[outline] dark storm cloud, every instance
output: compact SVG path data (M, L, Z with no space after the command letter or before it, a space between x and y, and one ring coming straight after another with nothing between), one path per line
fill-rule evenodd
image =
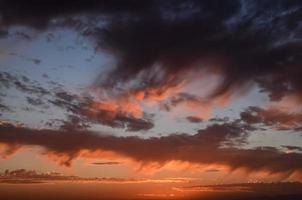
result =
M23 25L33 27L39 29L45 29L49 24L52 19L56 17L64 17L81 14L96 13L112 14L113 13L143 13L145 11L150 9L151 1L142 2L133 0L127 1L114 0L109 2L100 0L87 0L89 1L77 0L72 2L68 1L51 0L47 0L42 2L37 0L33 0L26 2L19 0L8 1L6 0L2 0L0 3L1 13L1 25L5 27L6 26L17 25Z
M99 48L104 49L114 55L117 60L117 67L104 77L100 77L95 84L106 88L119 87L123 83L134 78L143 72L151 72L153 65L160 65L163 75L159 77L150 77L150 73L145 73L143 78L132 89L143 89L165 85L174 85L183 80L186 72L206 67L221 75L223 82L212 92L212 96L219 95L231 90L236 89L252 81L258 82L264 92L268 92L272 100L278 100L285 95L294 94L299 96L302 92L301 47L301 13L302 5L301 1L272 0L256 1L171 1L82 1L78 0L71 3L67 1L33 1L27 2L16 0L4 1L0 3L2 29L14 25L23 25L39 29L44 29L50 26L56 26L55 18L63 18L74 21L67 26L80 31L83 35L93 38ZM106 16L106 25L99 27L94 23L84 23L71 17L80 16Z
M139 19L114 21L98 33L100 40L99 45L115 55L118 60L117 68L111 72L106 80L98 82L102 86L115 87L119 81L124 82L132 79L143 71L150 71L155 64L160 65L164 74L159 78L150 79L148 72L137 88L146 88L161 85L173 85L183 80L185 72L208 66L215 71L215 66L219 69L217 73L223 77L220 85L212 92L213 96L222 94L232 89L238 88L252 80L259 82L264 91L269 92L273 100L278 100L284 95L293 93L300 95L302 86L300 78L302 74L301 67L301 28L299 24L301 17L301 2L274 1L245 1L241 4L237 1L203 1L201 4L193 2L191 10L190 3L186 5L182 4L171 5L165 8L162 15L143 17ZM188 8L192 13L186 15L184 11ZM286 37L289 33L293 33L293 38ZM271 88L270 84L279 89ZM284 14L280 14L281 10Z
M294 152L284 153L275 149L260 148L252 149L242 149L228 146L223 148L221 147L231 142L240 145L245 143L246 134L249 134L247 129L243 124L234 123L218 125L216 124L199 131L195 135L179 134L174 134L163 137L143 139L138 137L119 137L108 135L97 135L91 132L83 131L61 131L42 129L31 129L22 127L18 127L7 123L2 123L0 129L0 142L13 149L6 154L14 152L23 146L40 146L44 148L47 153L63 156L59 163L69 166L73 159L79 157L81 150L87 150L92 152L99 151L109 151L145 164L151 162L155 162L159 164L164 164L172 160L185 161L198 164L219 164L227 166L232 170L240 168L249 171L265 170L274 173L284 173L289 175L295 172L302 170L302 155Z

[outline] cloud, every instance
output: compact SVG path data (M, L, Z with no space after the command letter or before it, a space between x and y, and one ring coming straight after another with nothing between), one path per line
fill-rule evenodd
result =
M41 96L50 94L50 92L41 86L36 82L34 81L30 81L29 78L28 78L24 76L13 75L7 72L0 72L0 87L3 88L9 88L13 86L22 92L39 95Z
M250 107L244 111L240 113L241 119L245 122L251 124L262 124L266 126L271 126L276 128L280 130L292 130L301 126L302 124L302 115L298 112L293 113L284 111L280 109L276 108L263 108L265 109L258 107Z
M296 146L284 145L281 147L283 147L289 150L293 150L302 151L302 147Z
M204 172L216 173L214 172L220 172L220 170L218 169L209 169Z
M0 30L0 39L5 38L8 36L8 31L4 30Z
M34 64L38 65L43 62L41 61L43 60L41 60L37 58L28 57L24 55L13 52L9 53L10 56L12 56L22 59L22 60L32 62ZM15 35L23 38L27 40L31 40L32 38L28 35L26 33L20 32L16 32L16 34Z
M204 121L200 118L195 116L189 116L186 118L189 122L194 123L198 123Z
M3 112L9 112L10 111L9 107L5 105L0 103L0 110ZM1 102L1 101L0 100L0 102ZM0 113L0 115L1 115L1 114Z
M3 155L8 155L25 146L39 146L44 148L48 156L55 155L62 159L62 164L70 165L73 159L84 156L83 152L108 151L144 164L155 162L163 165L173 160L201 164L215 164L228 166L231 170L241 168L251 171L264 170L275 173L293 173L301 170L301 154L296 152L285 153L273 148L242 149L249 132L255 130L256 125L273 126L280 130L301 129L301 113L286 112L277 109L252 107L241 113L241 119L244 123L222 120L223 124L215 124L199 131L193 135L185 134L174 134L164 137L143 139L138 137L122 137L98 135L85 129L93 122L116 128L122 128L128 131L144 131L152 129L154 125L153 119L144 112L144 107L159 104L161 108L167 111L183 106L187 109L205 108L204 113L191 113L187 120L195 122L208 118L213 106L218 104L225 105L234 93L244 93L252 83L256 83L262 92L268 93L271 101L278 101L288 96L295 96L300 102L302 93L301 46L301 2L297 1L193 1L182 2L166 1L125 1L119 4L102 1L78 1L72 5L67 1L51 1L30 3L16 0L0 1L1 25L0 29L3 37L9 28L18 25L41 30L66 27L72 28L95 42L96 50L103 50L114 56L116 65L106 73L102 73L94 82L90 89L95 89L96 98L84 97L64 91L54 92L46 89L25 77L16 76L5 72L0 73L1 88L8 88L12 86L25 93L39 96L50 95L46 102L61 108L68 112L68 119L64 121L60 130L34 129L1 123L0 141L8 147ZM213 74L217 78L215 86L204 98L189 93L186 87L196 79L201 79ZM42 103L37 98L28 97L27 102L35 106ZM29 59L39 65L39 60ZM104 22L101 26L93 21ZM4 104L0 110L6 109ZM207 83L199 86L206 87Z
M10 147L16 145L14 152L24 146L39 146L45 149L47 155L56 159L63 165L69 166L74 158L80 157L93 156L97 158L102 155L102 152L112 152L111 156L116 155L129 159L147 166L148 164L155 163L160 167L172 161L188 162L193 164L208 165L214 164L224 166L230 170L243 169L248 172L255 171L267 171L270 173L283 173L289 176L297 172L301 172L302 157L301 154L293 152L286 153L270 148L243 149L236 147L244 144L249 130L245 125L235 123L223 124L219 125L215 124L199 131L195 135L179 134L173 134L165 137L143 139L138 137L119 137L108 135L101 135L86 131L71 131L40 129L40 130L14 126L3 122L1 126L0 142ZM1 152L5 155L6 152Z
M227 184L205 185L196 186L182 187L175 188L176 190L189 192L189 191L209 193L221 193L225 195L237 193L237 199L254 199L256 195L261 195L262 198L265 197L265 199L277 199L281 198L282 200L282 195L301 195L301 191L300 188L302 184L298 182L278 182L274 183L247 183ZM240 198L240 193L247 195Z
M187 183L191 179L179 178L153 179L149 179L143 178L139 179L129 178L102 177L94 177L90 178L71 175L66 175L56 172L52 172L40 173L34 170L30 170L22 169L10 170L6 169L4 173L0 173L0 184L38 184L53 183L62 181L67 182L84 182L105 183L118 184L141 183Z
M215 0L210 2L193 0L185 2L165 1L149 1L139 2L130 0L117 3L109 3L105 1L78 1L74 6L67 1L54 2L50 1L33 3L29 4L19 0L9 1L3 0L0 5L1 9L1 29L16 25L21 25L43 30L52 27L66 27L73 28L94 41L98 49L103 49L115 56L117 65L107 75L101 75L94 84L109 90L118 89L129 84L133 80L140 77L131 87L121 89L131 92L138 90L146 91L150 88L157 88L174 86L184 81L190 81L190 77L185 76L200 69L207 69L211 73L219 75L221 80L218 85L211 93L211 98L230 92L238 92L251 82L257 82L264 92L268 92L272 100L279 100L284 96L293 94L301 97L302 87L301 78L301 27L300 23L302 4L298 1L239 1L227 1L223 2ZM93 21L105 20L105 25L100 26ZM153 72L155 65L159 69L156 77Z
M62 127L71 129L80 128L87 128L89 123L98 123L116 128L124 128L128 131L146 131L154 127L152 120L146 116L136 102L132 102L127 100L113 100L109 101L107 100L95 101L92 97L79 94L77 95L71 93L61 88L44 89L38 82L31 80L25 76L16 75L6 72L0 72L0 87L7 89L14 87L26 95L32 95L30 96L26 96L26 100L28 104L35 107L39 106L44 109L48 109L50 104L58 107L64 110L69 117L67 118L68 122L65 120ZM6 111L10 110L9 106L3 105L1 104L0 109Z
M92 122L85 118L84 118L81 116L69 114L68 116L67 114L67 119L65 120L56 120L62 123L63 124L59 127L63 130L71 131L76 130L84 130L90 127L91 127Z
M1 183L20 184L26 184L24 183L30 184L43 183L48 180L65 180L70 179L73 177L71 176L64 176L61 174L53 172L43 173L39 173L34 170L30 170L22 169L11 170L11 171L7 169L4 173L0 173L0 181Z
M53 98L47 101L50 103L67 111L77 114L80 109L83 106L81 105L85 105L85 102L82 101L79 96L70 94L69 92L62 90L63 91L55 92L54 97L55 98Z
M298 32L299 28L297 24L298 12L301 8L301 4L296 2L291 4L280 1L276 3L261 3L245 1L228 1L223 3L224 10L218 11L217 0L211 3L192 1L183 5L176 4L172 5L168 3L163 9L163 13L149 16L140 16L139 20L134 19L114 21L107 26L97 34L101 40L101 46L116 56L118 62L116 67L104 80L99 82L101 86L105 85L110 88L118 87L122 83L126 83L143 73L145 78L133 88L146 88L162 85L169 85L186 80L186 74L206 67L211 72L221 76L221 83L212 92L212 98L230 91L237 92L244 86L252 81L258 82L261 87L272 96L279 94L279 98L290 93L301 94L301 84L300 78L301 74L299 55L296 53L301 51L301 45L293 39L286 38L284 34L294 31L296 39L300 38ZM149 73L156 64L161 66L161 76L155 79L150 78ZM279 15L280 8L284 11L284 15ZM275 84L278 90L268 87ZM187 8L190 14L183 13ZM295 25L289 27L289 21ZM182 12L176 13L177 8ZM264 8L269 11L263 12Z
M44 104L42 100L37 98L37 99L32 98L30 97L26 97L27 102L32 105L35 106L39 106Z
M145 131L151 129L154 125L151 119L147 117L147 116L142 110L138 103L127 100L128 99L121 100L115 99L117 100L109 100L97 101L91 100L84 102L84 106L83 106L75 112L93 122L94 122L109 126L113 128L124 128L128 131Z
M97 162L91 163L94 165L114 165L121 164L121 162L115 162L112 161L108 162Z
M143 13L150 8L150 3L145 2L143 3L141 2L131 1L119 3L103 1L96 1L92 0L88 1L79 1L76 6L71 6L70 2L68 1L59 2L47 1L43 3L36 1L30 4L24 2L19 0L8 1L4 0L6 1L1 1L0 8L1 6L2 25L3 27L15 25L19 25L30 26L39 29L44 29L51 24L51 20L56 17L65 17L69 15L95 13L110 13L114 14L125 13Z
M168 111L177 106L185 104L189 107L193 108L194 109L199 108L197 107L209 106L209 102L206 101L206 100L199 97L195 95L193 95L186 93L179 93L175 95L174 95L167 99L167 101L163 102L162 108L163 108Z
M21 31L16 31L14 34L14 36L21 38L25 40L31 41L33 39L31 35L28 34ZM32 59L33 62L35 60L40 61L39 63L35 63L35 64L39 64L40 62L42 62L38 59ZM22 57L24 56L19 56Z

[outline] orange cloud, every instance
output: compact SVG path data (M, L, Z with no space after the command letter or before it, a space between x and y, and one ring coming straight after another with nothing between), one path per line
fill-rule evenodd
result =
M123 98L120 99L112 100L98 102L94 102L90 105L93 113L94 110L103 110L108 112L110 116L108 116L112 118L116 117L116 115L120 114L125 115L129 114L134 117L137 118L141 118L143 114L142 108L139 106L138 102L136 102Z

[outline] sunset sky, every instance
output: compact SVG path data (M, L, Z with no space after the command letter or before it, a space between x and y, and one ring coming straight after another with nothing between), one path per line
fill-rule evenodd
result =
M163 0L144 1L134 0L72 0L0 0L0 197L26 199L30 198L93 199L111 198L126 199L171 199L204 198L214 195L234 194L246 198L255 195L302 195L302 1L290 0Z

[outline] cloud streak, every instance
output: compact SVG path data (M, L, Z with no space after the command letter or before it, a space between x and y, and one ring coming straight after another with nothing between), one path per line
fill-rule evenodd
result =
M37 184L61 182L88 182L99 183L122 184L145 183L186 183L190 181L190 179L179 178L161 179L145 179L141 178L141 179L128 178L101 177L97 177L89 178L71 175L65 175L60 173L54 172L39 173L34 170L17 169L15 170L5 170L5 173L0 173L0 184Z
M270 126L280 130L293 130L298 127L302 126L302 114L298 112L287 112L277 108L264 108L254 107L250 107L244 111L240 113L241 119L247 123L252 124L261 124L265 126Z
M112 152L117 155L127 158L144 165L157 162L160 167L171 161L175 161L186 162L203 165L209 165L213 164L225 166L231 170L239 169L243 169L247 171L267 171L271 173L282 173L290 174L301 173L302 155L294 152L285 153L273 148L244 149L232 147L233 144L239 145L245 143L245 139L248 128L243 125L231 123L232 124L214 125L210 126L203 130L199 130L197 134L193 135L189 135L183 134L179 135L175 134L168 136L156 138L142 139L138 137L119 137L107 135L99 135L85 131L62 131L42 129L42 130L31 129L23 127L17 127L13 125L4 123L1 126L0 142L14 148L16 152L21 146L39 146L44 148L48 155L56 155L59 159L60 163L67 166L71 165L72 160L78 157L91 155L97 157L103 152ZM222 145L227 145L229 148L221 148ZM7 154L14 151L2 152Z

